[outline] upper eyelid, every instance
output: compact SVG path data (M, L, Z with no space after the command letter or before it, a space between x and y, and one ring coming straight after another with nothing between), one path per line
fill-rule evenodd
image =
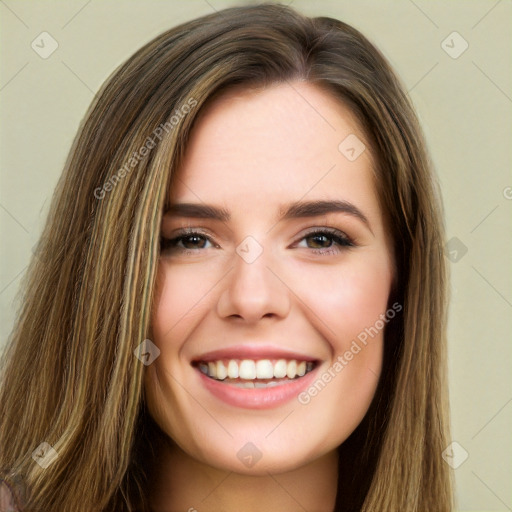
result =
M346 232L338 228L337 228L325 226L323 227L318 227L306 228L306 232L299 235L297 236L301 236L304 237L310 234L321 233L325 233L333 235L339 235L343 236L347 238L351 238Z
M327 226L315 226L310 228L306 228L306 232L296 236L304 237L312 233L320 233L324 232L330 234L336 235L341 235L347 238L351 238L346 232L338 228L331 227ZM208 232L208 231L201 228L185 227L179 228L170 236L166 237L162 234L162 238L171 239L177 238L190 234L199 234L209 238L213 238Z

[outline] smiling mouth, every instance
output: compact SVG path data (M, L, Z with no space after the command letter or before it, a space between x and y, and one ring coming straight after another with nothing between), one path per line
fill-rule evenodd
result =
M303 361L292 359L276 359L278 360L264 359L255 360L249 359L229 359L231 360L202 361L198 361L193 364L199 371L211 379L242 388L262 388L273 387L297 380L313 370L317 363L313 361Z

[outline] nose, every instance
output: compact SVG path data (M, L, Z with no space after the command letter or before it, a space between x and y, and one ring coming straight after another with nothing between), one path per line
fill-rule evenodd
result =
M217 306L217 312L221 318L237 318L242 319L247 323L254 324L266 317L285 318L290 310L290 301L289 292L285 285L268 266L269 260L265 251L254 261L250 262L245 260L237 254L234 255L234 267L224 282L224 288L220 294Z

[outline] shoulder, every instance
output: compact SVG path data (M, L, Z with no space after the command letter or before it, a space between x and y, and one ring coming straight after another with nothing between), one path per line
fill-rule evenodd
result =
M19 512L19 509L16 503L16 500L13 492L9 485L4 480L0 479L0 512Z

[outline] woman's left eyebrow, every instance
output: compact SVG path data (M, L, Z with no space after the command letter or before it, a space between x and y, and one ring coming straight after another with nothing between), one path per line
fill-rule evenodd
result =
M312 201L300 201L280 206L280 220L301 218L316 217L330 213L342 213L347 214L356 218L363 222L373 234L369 220L360 209L350 202L343 200L316 200ZM231 215L228 210L216 206L203 203L173 203L164 213L165 216L175 216L187 218L197 218L217 220L223 222L227 222L231 219Z
M318 200L312 201L294 202L281 208L281 215L280 220L298 218L315 217L331 213L344 213L353 216L363 222L373 234L369 220L360 209L350 202L343 200Z

